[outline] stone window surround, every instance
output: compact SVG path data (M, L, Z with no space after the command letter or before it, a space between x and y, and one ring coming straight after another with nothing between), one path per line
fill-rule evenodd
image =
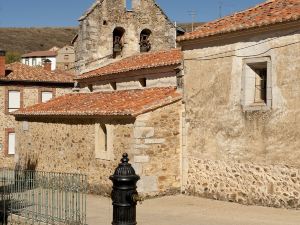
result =
M96 123L95 126L95 158L98 159L110 161L113 160L113 125L106 124L102 123ZM106 132L103 131L103 126L105 126ZM102 144L105 143L104 145Z
M54 88L39 88L38 91L38 103L42 103L42 92L52 92L53 96L54 99L56 96L56 89Z
M271 109L272 105L272 70L271 57L269 56L264 56L266 57L248 58L243 59L242 83L242 93L241 104L243 108L243 111L266 111ZM246 91L247 87L246 74L246 67L250 64L254 64L256 63L267 63L267 81L266 100L266 104L262 103L263 104L247 104L245 103L246 99Z
M5 90L5 96L4 94L5 100L5 104L4 111L5 115L9 115L12 113L10 113L8 108L9 106L9 91L20 91L20 108L21 110L24 106L24 88L22 87L6 87Z
M5 128L5 134L3 153L5 154L2 154L6 157L13 157L15 156L11 154L10 156L8 153L8 147L9 147L8 145L9 133L15 133L15 129L13 128Z

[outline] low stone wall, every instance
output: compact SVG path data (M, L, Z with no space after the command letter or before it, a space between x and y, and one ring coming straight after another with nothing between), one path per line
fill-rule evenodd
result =
M200 160L201 159L190 158L189 163L188 181L186 188L187 193L193 195L220 200L235 202L248 205L256 205L276 207L300 209L300 169L282 165L270 165L266 166L249 163L228 162L222 161Z

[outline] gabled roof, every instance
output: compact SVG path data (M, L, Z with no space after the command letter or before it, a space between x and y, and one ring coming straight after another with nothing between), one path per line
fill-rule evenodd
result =
M233 14L211 22L205 24L199 27L193 32L188 33L176 39L179 41L191 40L215 35L222 34L254 28L260 27L287 22L293 21L300 20L300 0L270 0L252 8L239 12Z
M154 68L179 64L182 62L182 52L178 49L173 49L173 50L154 52L148 53L144 53L128 57L107 65L99 68L95 70L85 73L76 78L78 80L95 77L125 72L142 69L150 68Z
M181 94L177 92L175 88L149 88L151 89L130 90L107 92L85 93L70 94L59 97L49 101L46 103L42 103L19 110L12 114L19 116L25 117L29 116L129 116L133 117L172 103L181 100Z
M14 62L16 63L7 64L6 67L6 76L4 77L0 77L0 81L10 81L29 82L33 82L54 83L68 83L72 84L74 82L73 78L74 76L73 75L66 72L57 70L55 71L49 71L40 66L36 67L32 67L21 63L19 62Z
M36 52L32 52L22 55L22 58L35 57L56 57L57 55L58 54L54 51L34 51Z

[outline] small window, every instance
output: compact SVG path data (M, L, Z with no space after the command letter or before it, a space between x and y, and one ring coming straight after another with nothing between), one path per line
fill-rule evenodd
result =
M147 83L146 85L147 81L146 78L143 78L139 79L139 80L141 87L146 87Z
M15 142L16 138L15 137L15 133L13 132L9 132L8 135L8 139L7 143L8 147L8 155L14 155L15 153Z
M29 65L29 59L27 57L25 60L25 64L28 65Z
M112 146L112 142L108 140L111 140L110 135L112 135L112 126L105 124L96 124L95 127L95 157L98 159L111 160L112 158L113 153Z
M32 61L32 66L36 66L37 65L37 61L36 58L33 58Z
M20 109L21 105L21 95L20 91L8 91L8 112L13 112L19 109Z
M53 92L49 91L42 91L41 94L41 102L45 103L46 102L52 99L53 97Z
M126 2L126 10L128 11L132 11L132 0L125 0Z
M69 64L64 64L64 69L67 70L69 69Z
M64 55L64 60L69 60L69 55Z
M113 90L117 90L117 86L116 82L111 82L110 84Z
M108 20L103 20L103 25L107 26L106 25L108 24L107 21Z
M245 110L259 110L266 109L271 107L272 100L271 91L271 63L269 58L264 57L262 58L252 59L248 59L244 60L243 77L243 86L242 90L243 94L242 104Z

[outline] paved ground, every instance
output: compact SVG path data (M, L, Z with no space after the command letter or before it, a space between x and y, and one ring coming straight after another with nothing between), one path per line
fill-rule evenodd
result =
M245 206L233 203L217 201L185 196L176 196L172 197L167 197L149 200L146 200L142 205L138 205L137 218L138 225L300 225L300 211L269 208L253 206ZM111 225L112 210L111 201L108 199L96 196L88 196L88 209L88 225Z

